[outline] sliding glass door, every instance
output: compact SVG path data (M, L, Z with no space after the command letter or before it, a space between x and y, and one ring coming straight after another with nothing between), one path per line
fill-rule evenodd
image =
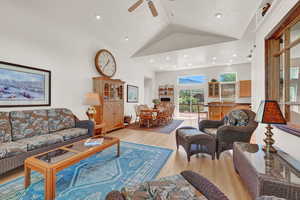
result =
M182 113L197 113L198 111L198 105L204 103L204 90L202 89L181 89L179 92L179 112Z

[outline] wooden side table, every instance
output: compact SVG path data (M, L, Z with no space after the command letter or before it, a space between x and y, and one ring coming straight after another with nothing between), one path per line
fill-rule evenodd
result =
M94 136L103 135L107 134L106 133L106 130L105 129L106 125L103 121L103 123L97 124L95 125L94 130Z

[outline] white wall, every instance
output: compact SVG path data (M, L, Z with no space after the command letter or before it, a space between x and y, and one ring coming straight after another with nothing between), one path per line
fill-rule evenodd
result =
M299 0L282 0L272 11L272 13L269 13L267 17L263 23L256 32L256 48L254 53L254 57L252 63L252 97L253 110L257 111L260 101L265 99L265 44L264 39L288 12ZM300 160L300 154L298 149L300 142L300 138L284 132L277 129L275 129L274 132L275 133L274 137L276 141L276 145L299 160ZM259 143L263 143L264 134L265 130L265 126L261 125L256 131L257 141Z
M96 38L84 31L74 32L66 27L48 27L48 24L31 21L30 19L14 18L15 14L8 17L14 20L14 26L2 26L0 36L0 60L8 62L40 68L51 70L52 74L52 103L51 107L65 107L71 109L80 119L86 119L85 112L87 107L82 105L83 98L85 93L92 91L92 77L100 76L94 66L94 57L97 51L103 48L107 48L115 55L117 63L117 72L114 78L118 78L124 81L128 84L139 86L139 100L142 104L144 100L144 76L153 78L155 74L150 69L134 60L130 59L117 49L113 49L101 39L101 35ZM125 103L125 110L125 114L134 114L133 104ZM36 109L31 107L29 108L1 108L0 111L31 109ZM126 88L125 90L125 101L126 103ZM39 110L45 107L38 107Z
M153 88L153 80L151 78L145 77L144 80L144 103L150 106L152 106L152 102L154 94L152 93L154 93Z
M178 115L178 94L180 89L188 87L189 86L179 86L177 83L178 77L188 75L203 75L208 77L208 81L209 81L213 78L218 79L220 74L224 73L225 72L237 72L237 79L240 80L251 80L251 67L250 63L247 63L243 64L227 66L221 66L204 68L192 69L188 70L176 71L160 72L156 73L156 97L158 97L158 89L159 85L171 84L175 86L175 103L177 106L176 111ZM205 100L206 102L211 101L219 101L216 99L208 99L208 83L205 83L200 85L194 86L192 86L192 88L196 88L203 89L205 93ZM246 103L250 103L251 99L247 98L242 98L244 99L236 99L237 102Z

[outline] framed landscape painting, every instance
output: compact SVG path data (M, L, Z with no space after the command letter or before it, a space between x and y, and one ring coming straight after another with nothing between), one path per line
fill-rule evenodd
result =
M130 103L138 103L139 94L138 93L138 88L137 86L127 85L127 102Z
M39 69L31 67L15 64L0 61L0 107L14 107L37 106L51 106L51 72L47 70Z

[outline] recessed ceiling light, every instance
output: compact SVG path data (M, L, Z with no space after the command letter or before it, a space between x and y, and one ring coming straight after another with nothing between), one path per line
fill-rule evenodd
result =
M169 55L168 57L167 55L166 60L169 61L170 59Z
M185 54L183 57L186 58L190 57L189 56Z
M150 61L150 63L154 63L154 59L150 59L149 63Z
M237 54L233 54L233 57L237 57Z
M234 61L231 59L228 61L231 63Z
M216 18L221 19L223 16L223 14L221 13L216 13L215 16Z
M211 59L215 60L218 58L214 57Z
M129 41L129 37L127 35L124 39L125 41Z
M100 15L96 15L96 19L99 20L101 19L101 16Z

